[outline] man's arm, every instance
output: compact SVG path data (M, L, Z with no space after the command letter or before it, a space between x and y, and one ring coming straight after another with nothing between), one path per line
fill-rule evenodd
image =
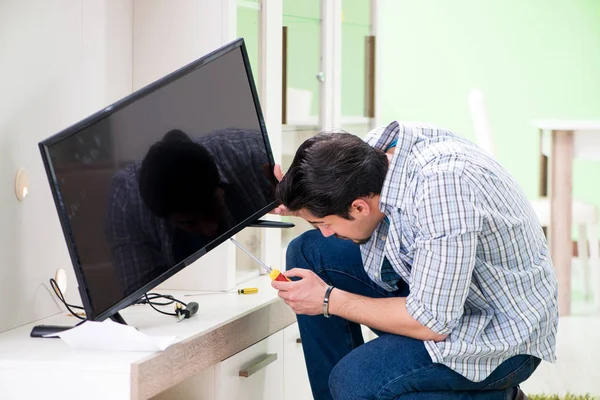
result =
M422 184L415 197L416 210L414 255L411 273L410 292L406 300L406 309L411 316L425 326L440 334L449 334L459 323L464 313L465 304L472 282L477 250L484 219L485 210L470 184L469 178L456 171L443 169L429 175Z
M333 289L330 296L329 313L382 331L415 338L422 340L429 340L440 341L445 339L446 335L440 335L427 328L411 317L406 308L406 298L399 297L391 298L370 298L354 294L338 289ZM289 277L299 277L303 279L290 282L273 281L272 286L279 291L279 295L297 314L316 315L322 314L324 296L328 285L317 275L312 271L304 269L295 268L283 273Z
M378 330L399 335L410 337L421 340L442 341L448 336L439 334L424 326L412 317L408 312L406 308L406 297L379 298L370 298L346 292L335 288L331 293L330 298L329 311L332 315L336 315L348 320L359 323Z

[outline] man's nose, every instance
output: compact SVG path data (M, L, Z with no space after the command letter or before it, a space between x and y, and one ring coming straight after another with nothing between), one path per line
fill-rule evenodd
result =
M319 229L324 237L329 237L335 234L335 232L331 229L329 228L319 227Z

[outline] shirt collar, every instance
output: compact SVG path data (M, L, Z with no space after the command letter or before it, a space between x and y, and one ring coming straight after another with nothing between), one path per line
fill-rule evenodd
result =
M398 121L394 121L386 127L374 147L383 150L395 141L397 141L395 150L388 169L381 193L379 207L382 212L386 212L385 206L388 205L398 206L404 197L408 182L407 172L409 157L415 144L422 139L414 127L398 123Z

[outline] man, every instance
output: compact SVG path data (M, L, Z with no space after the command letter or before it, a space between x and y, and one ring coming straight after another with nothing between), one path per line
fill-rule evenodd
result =
M320 134L304 143L298 150L290 168L276 188L282 205L275 213L296 213L319 229L305 233L288 245L286 276L298 279L292 282L272 282L281 296L297 313L310 382L315 399L526 399L517 386L531 375L541 360L554 361L557 320L557 285L544 234L522 190L506 170L475 145L443 129L395 122L370 134L365 142L347 133ZM371 327L380 337L363 345L359 323Z
M142 161L130 164L117 173L111 182L109 207L106 218L106 234L119 280L125 294L129 294L202 248L239 223L258 211L274 199L273 184L265 172L265 166L270 166L261 132L230 128L215 131L193 140L181 130L172 130L150 148Z

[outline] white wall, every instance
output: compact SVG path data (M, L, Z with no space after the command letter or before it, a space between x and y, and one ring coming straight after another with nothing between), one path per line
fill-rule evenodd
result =
M47 316L60 311L47 283L59 266L68 271L70 286L66 297L71 301L79 302L75 279L39 152L37 143L104 106L132 92L132 0L1 0L0 5L0 302L0 332ZM17 201L14 194L14 174L20 166L29 171L30 193L22 204Z
M235 0L178 0L175 7L172 2L163 0L134 0L134 60L133 81L134 89L138 89L216 49L225 43L235 38L235 18L223 22L223 15L230 14L229 9L235 5Z

